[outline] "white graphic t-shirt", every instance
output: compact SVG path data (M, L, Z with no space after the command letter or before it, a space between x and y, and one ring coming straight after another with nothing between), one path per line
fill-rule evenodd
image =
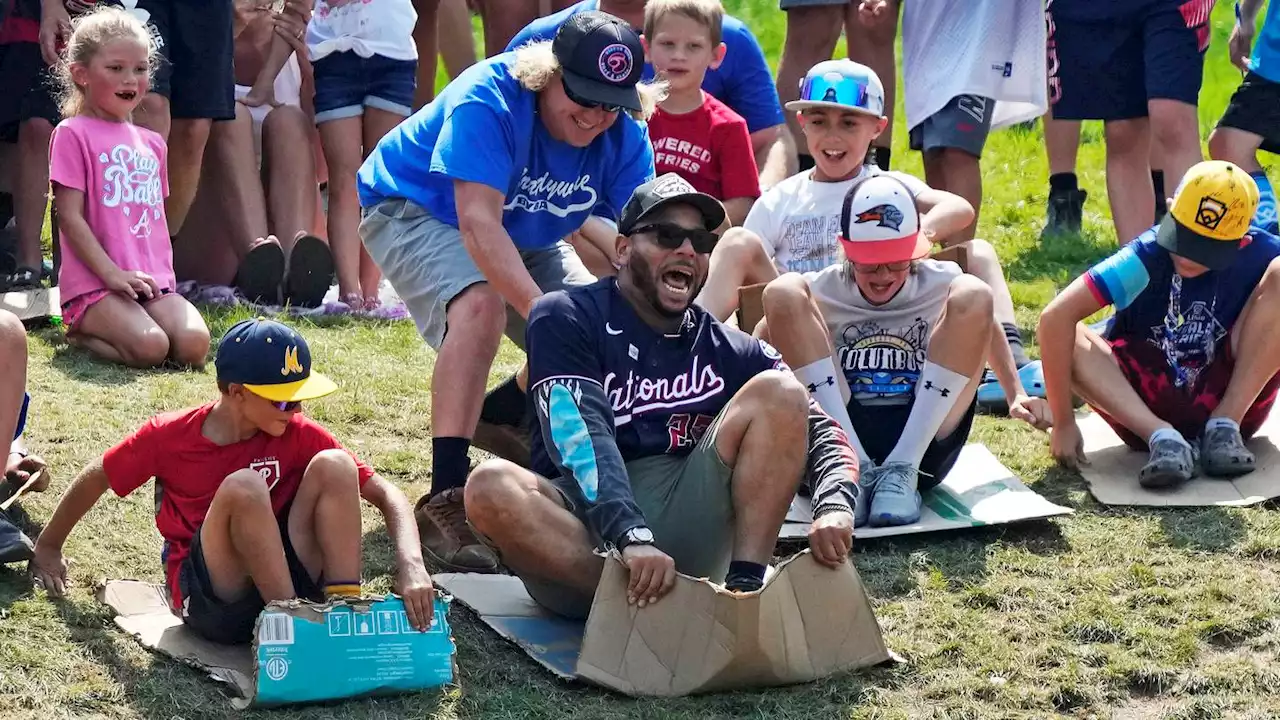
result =
M744 227L759 236L764 242L765 248L780 272L815 272L841 262L844 258L838 241L842 203L850 187L860 178L886 174L903 182L914 197L929 188L925 183L905 173L881 171L877 166L864 166L859 175L849 180L837 182L819 182L812 179L812 171L806 171L792 176L774 186L755 202L744 223Z
M863 296L843 264L805 275L821 310L836 351L836 364L843 371L854 400L864 405L895 405L912 403L922 367L926 359L928 341L945 303L951 282L963 272L954 262L926 259L918 262L902 288L894 298L882 305L871 305Z

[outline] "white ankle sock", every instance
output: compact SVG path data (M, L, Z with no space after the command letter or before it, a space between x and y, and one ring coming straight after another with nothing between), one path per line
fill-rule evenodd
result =
M1174 440L1190 448L1190 443L1186 440L1182 434L1175 429L1171 428L1160 428L1153 432L1148 439L1148 445L1149 447L1159 440Z
M1207 420L1205 428L1206 432L1220 427L1230 428L1239 433L1240 429L1239 424L1230 418L1224 417L1212 417Z
M925 362L915 388L915 397L909 416L895 447L886 458L885 462L906 462L914 467L918 467L929 445L935 438L941 426L970 378L931 361Z
M807 386L810 394L824 411L835 420L846 433L853 448L857 453L861 462L866 463L868 456L857 437L838 385L837 372L832 358L828 356L793 371L796 377Z

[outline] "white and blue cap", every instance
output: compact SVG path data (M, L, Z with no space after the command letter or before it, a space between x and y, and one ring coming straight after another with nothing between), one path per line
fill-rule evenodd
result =
M885 103L884 89L879 77L871 68L847 59L822 61L814 66L801 81L799 99L785 104L788 111L801 111L812 108L826 108L851 111L884 118Z

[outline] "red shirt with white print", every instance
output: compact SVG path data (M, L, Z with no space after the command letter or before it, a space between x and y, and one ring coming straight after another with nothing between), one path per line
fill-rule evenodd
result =
M668 113L659 107L648 123L649 136L655 152L655 168L657 176L672 171L685 179L697 190L723 201L743 197L756 198L760 196L758 173L746 121L726 105L704 92L702 105L692 112L681 114Z
M203 425L214 404L152 417L138 430L105 453L103 464L112 490L122 498L155 477L162 497L156 515L156 526L165 542L161 557L174 609L182 606L177 583L178 571L222 481L230 474L246 468L259 472L269 489L273 512L279 517L295 497L307 465L321 451L343 447L325 428L300 413L293 414L285 432L278 438L262 432L240 442L219 446L202 434ZM356 458L361 487L374 475L374 470Z

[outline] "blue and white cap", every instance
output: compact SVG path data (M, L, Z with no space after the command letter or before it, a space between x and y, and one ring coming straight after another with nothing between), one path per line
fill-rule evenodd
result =
M883 86L877 75L871 68L847 59L822 61L812 68L801 81L799 99L786 103L786 109L793 112L813 108L828 108L852 111L883 118L885 103Z

